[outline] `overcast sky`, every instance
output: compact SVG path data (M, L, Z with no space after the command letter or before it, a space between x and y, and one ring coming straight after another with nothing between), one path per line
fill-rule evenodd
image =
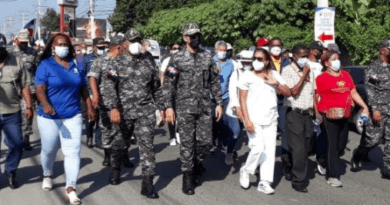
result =
M23 12L25 12L26 23L37 17L37 10L38 0L0 0L0 32L4 32L4 24L8 35L9 31L11 31L16 35L19 30L23 28L22 21ZM115 7L116 1L114 0L95 0L95 8L96 18L102 19L106 19L110 13L112 13ZM79 0L79 4L76 13L76 17L87 17L87 13L89 9L89 0ZM59 7L56 0L41 0L44 12L48 8L54 8L59 13ZM11 17L13 21L12 24L5 24L9 17Z

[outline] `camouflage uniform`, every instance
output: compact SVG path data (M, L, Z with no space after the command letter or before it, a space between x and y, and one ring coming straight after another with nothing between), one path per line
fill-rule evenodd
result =
M102 74L102 86L101 93L104 104L110 109L118 108L122 116L121 125L112 125L114 136L111 146L112 151L111 160L111 165L113 169L120 169L120 164L119 160L121 155L119 151L127 147L132 133L136 135L139 145L139 152L143 176L153 176L155 173L155 156L153 143L154 135L154 128L156 121L155 111L163 106L156 103L161 102L161 96L160 81L158 75L158 69L152 66L151 62L142 55L138 57L132 57L124 54L115 59L115 63L111 64L107 70L108 74ZM119 72L118 76L113 76L111 72Z
M384 157L383 155L384 166L382 172L386 176L390 177L390 65L386 64L379 59L378 59L366 68L365 73L365 79L366 91L368 100L368 104L372 112L376 110L380 111L382 116L382 120L379 125L374 123L372 119L369 119L362 136L360 144L358 148L355 153L355 157L356 157L360 160L372 149L384 141L385 145L384 150ZM377 79L369 79L373 77Z
M37 61L38 52L33 48L31 47L26 47L26 48L22 50L17 46L13 46L15 47L12 47L10 52L21 59L23 66L29 73L32 78L32 82L36 81L35 80L35 74L37 67L38 62ZM32 127L33 119L27 120L25 117L24 113L26 109L26 105L24 100L21 100L22 112L22 127L24 136L28 135L28 136L33 134ZM30 86L31 93L35 96L35 88L34 86ZM35 102L35 98L33 95L33 99Z
M110 110L108 109L106 104L103 99L102 99L99 106L99 112L100 118L98 122L101 130L101 136L102 134L101 141L101 147L104 149L110 149L113 139L114 134L115 136L114 129L111 128L113 126L110 121L109 112ZM87 75L88 78L93 77L97 79L98 87L100 89L100 93L104 92L105 86L101 86L103 76L107 76L108 74L108 70L114 63L118 63L112 57L106 56L101 56L96 59L92 64L91 68Z
M212 134L211 101L210 94L212 94L216 100L217 104L222 105L222 98L220 82L220 78L214 62L210 53L203 49L199 48L196 54L191 54L186 48L180 51L171 57L170 64L178 69L178 73L174 76L166 74L163 90L166 108L175 108L177 117L178 129L181 143L180 152L182 167L182 172L193 171L194 165L194 160L202 161L209 152L209 150L212 146Z

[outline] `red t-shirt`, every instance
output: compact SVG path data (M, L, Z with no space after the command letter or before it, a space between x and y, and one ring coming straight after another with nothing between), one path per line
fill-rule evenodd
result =
M345 108L345 117L350 117L351 108L353 101L351 94L351 90L355 89L355 85L353 80L349 73L343 70L342 70L339 76L333 76L326 72L324 72L316 78L316 93L320 96L320 100L318 104L317 103L317 108L320 112L324 113L330 108Z

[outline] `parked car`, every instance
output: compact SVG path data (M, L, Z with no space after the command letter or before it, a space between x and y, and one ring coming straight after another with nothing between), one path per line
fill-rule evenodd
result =
M347 71L351 74L351 75L355 83L357 91L364 101L367 103L367 96L365 88L365 70L367 66L350 66L342 68ZM363 126L360 126L357 122L362 110L359 106L356 105L353 110L351 114L350 121L351 122L355 124L357 132L361 134L363 130Z

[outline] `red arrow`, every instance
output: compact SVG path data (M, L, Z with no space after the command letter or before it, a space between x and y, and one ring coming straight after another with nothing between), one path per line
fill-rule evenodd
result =
M323 43L328 40L333 40L334 38L334 36L332 35L325 35L325 33L323 33L318 37L319 39L319 40Z

